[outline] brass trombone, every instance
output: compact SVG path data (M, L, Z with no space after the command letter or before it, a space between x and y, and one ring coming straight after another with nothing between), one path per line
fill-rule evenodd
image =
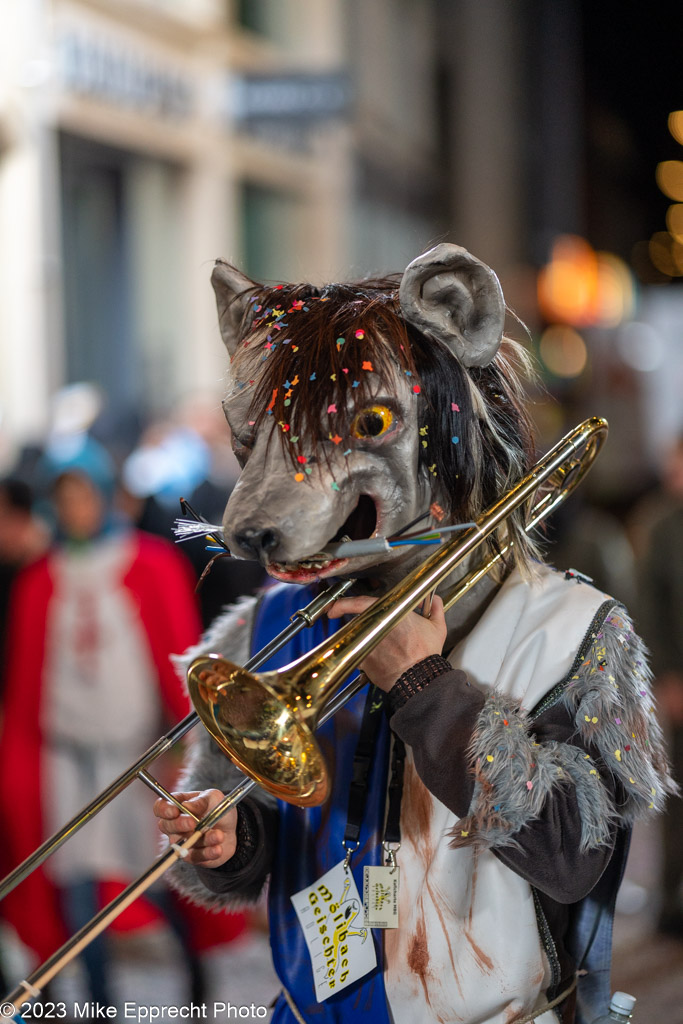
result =
M606 420L594 416L579 425L552 448L528 474L478 518L474 526L442 545L408 576L330 638L284 669L255 675L248 670L264 662L295 632L318 617L350 584L350 580L335 585L292 618L298 619L242 669L215 654L195 658L187 674L195 711L159 741L82 812L17 869L0 885L0 898L137 776L159 794L178 802L146 772L146 766L201 719L218 744L245 773L245 778L207 815L198 822L194 832L166 850L156 862L5 998L18 1009L23 1001L35 996L100 933L196 844L229 809L239 803L257 783L281 799L306 807L323 803L329 788L328 774L313 732L353 697L364 684L362 677L340 690L346 678L402 618L409 613L503 523L514 510L530 501L545 483L548 489L529 510L525 529L529 533L569 496L591 467L606 438L608 427ZM473 588L509 551L509 543L469 572L442 597L447 610Z

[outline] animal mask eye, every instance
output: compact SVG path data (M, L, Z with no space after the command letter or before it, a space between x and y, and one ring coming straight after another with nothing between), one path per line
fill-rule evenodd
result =
M233 434L232 439L232 449L240 468L244 468L253 447L253 438L248 441L244 441L240 439Z
M351 434L358 439L376 438L386 433L391 426L394 418L390 409L382 405L372 405L360 411L354 418L351 425Z

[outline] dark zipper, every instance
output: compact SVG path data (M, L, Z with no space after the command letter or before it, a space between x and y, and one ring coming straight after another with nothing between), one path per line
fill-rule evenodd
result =
M557 949L544 913L536 888L531 886L538 927L543 947L548 959L551 970L551 983L549 987L551 990L558 986L561 980L561 969Z

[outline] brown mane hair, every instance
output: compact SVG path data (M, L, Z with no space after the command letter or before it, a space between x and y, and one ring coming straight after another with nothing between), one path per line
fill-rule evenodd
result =
M285 446L294 458L298 453L317 454L329 441L330 434L348 440L351 422L356 412L368 404L379 379L390 379L397 370L417 378L407 326L401 315L397 295L398 281L392 277L353 284L331 285L319 290L310 285L287 285L263 290L252 303L253 313L250 331L264 331L260 369L257 379L251 409L257 431L269 415L285 428L283 442L296 437L299 441ZM331 405L336 407L336 413L326 413Z

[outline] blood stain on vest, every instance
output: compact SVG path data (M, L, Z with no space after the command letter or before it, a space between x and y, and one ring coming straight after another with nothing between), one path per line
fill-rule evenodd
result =
M422 984L425 998L428 1004L431 1005L427 985L427 977L429 973L429 963L430 959L424 920L422 915L418 920L415 934L409 947L407 959L408 965L412 972L418 977Z
M478 861L479 851L475 849L473 855L471 877L470 905L468 916L468 924L464 931L464 935L471 947L476 961L481 971L490 974L494 966L491 959L481 948L475 941L471 933L473 918L473 911L476 889L478 870Z
M494 965L491 959L474 940L470 932L466 930L465 936L471 947L474 955L475 960L481 971L485 973L492 973Z
M420 852L425 862L430 862L432 855L432 849L426 841L429 834L432 812L432 797L417 774L413 763L410 759L406 761L403 794L403 808L401 818L401 830L407 840L412 840L416 850Z
M426 877L425 883L428 893L438 917L448 949L448 953L455 981L461 996L463 992L457 970L451 942L451 939L444 915L439 904L442 903L444 910L448 909L446 903L438 893L434 891Z
M444 916L444 911L448 909L446 902L439 892L434 890L427 877L425 877L424 881L427 891L438 917L447 943L450 959L455 971L455 964L449 935ZM442 909L440 904L444 904Z

